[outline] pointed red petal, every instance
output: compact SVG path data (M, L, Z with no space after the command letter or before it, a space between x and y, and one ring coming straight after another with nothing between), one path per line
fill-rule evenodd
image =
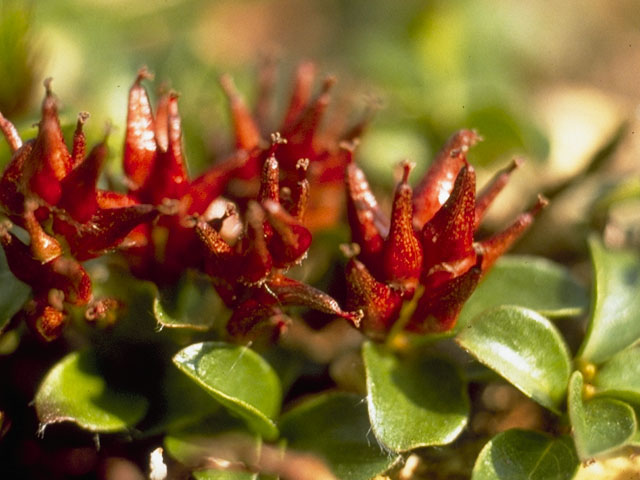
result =
M446 201L452 191L456 177L461 169L466 163L466 151L482 138L473 130L461 130L453 135L435 158L428 171L414 191L414 223L416 228L420 228L431 219Z
M0 180L0 204L7 213L11 215L22 215L24 208L24 201L23 188L25 164L30 158L35 142L34 140L30 140L20 147L13 155ZM20 218L12 218L13 221L20 222Z
M309 201L310 193L310 187L309 182L306 176L309 165L309 160L305 158L298 161L296 165L296 171L298 175L298 179L292 189L292 203L290 213L301 222L303 221Z
M243 99L237 90L231 76L227 75L223 75L220 79L221 85L228 99L235 133L235 144L237 149L251 150L259 145L261 137L260 132L253 118L251 113Z
M263 204L266 211L268 220L274 231L268 243L275 267L280 268L287 268L300 261L308 251L312 238L311 232L298 221L284 210L280 204L270 200L266 200Z
M107 148L105 140L93 148L85 160L74 168L65 179L61 182L62 188L62 195L58 205L61 208L65 209L73 219L81 223L85 223L90 220L98 208L97 192L96 187L101 168L107 156Z
M321 91L312 103L302 112L297 121L293 123L290 127L282 129L282 136L287 140L287 144L283 145L279 153L283 169L287 171L293 171L297 162L300 158L314 158L314 140L319 128L322 119L330 102L331 90L336 80L332 77L328 77L325 81Z
M168 146L166 151L159 149L149 175L140 193L140 198L149 203L156 205L160 205L164 199L180 199L188 189L188 181L183 154L181 122L177 102L178 97L174 92L169 92L167 124Z
M406 328L409 331L421 334L443 332L451 330L455 325L464 304L473 292L481 277L481 266L482 260L479 255L476 264L462 275L442 284L436 288L427 290L419 300L416 308Z
M464 258L473 253L473 237L475 230L475 172L471 166L465 166L459 173L450 196L433 218L425 224L421 234L424 254L424 273L427 274L432 267L443 262L450 262Z
M282 131L287 131L303 112L311 97L311 93L313 86L315 75L315 65L311 62L304 62L299 65L296 72L292 96L281 127Z
M366 264L371 266L377 263L378 254L382 251L384 239L389 229L388 223L383 215L371 190L363 171L352 162L346 169L347 216L351 231L352 241L360 246L361 254Z
M30 248L32 256L37 260L44 264L49 262L58 257L62 254L62 248L56 239L45 233L42 227L36 218L34 214L37 205L31 205L25 208L24 219L24 226L29 234L30 240Z
M86 150L86 138L82 127L89 117L89 112L80 112L78 116L76 127L73 138L72 155L72 165L74 168L84 161Z
M362 310L363 314L359 329L366 335L376 340L383 340L388 332L397 319L402 305L402 297L399 293L387 285L376 280L362 262L352 257L346 265L347 295L346 308L352 311Z
M71 158L64 141L58 118L57 102L50 89L50 79L46 79L45 83L46 93L42 106L42 118L39 124L39 131L31 154L25 165L25 175L29 180L29 184L31 191L37 194L50 204L55 205L59 200L61 193L60 181L69 173L72 167Z
M183 199L188 214L202 214L213 201L223 193L235 171L245 163L247 159L247 154L243 151L236 151L233 156L215 165L194 180L190 185Z
M262 203L267 200L271 200L277 202L279 201L279 181L280 171L278 162L274 156L269 156L264 162L262 169L260 188L257 198L258 202Z
M361 314L356 311L345 311L341 309L337 301L325 293L309 285L287 277L283 275L276 275L268 280L267 284L270 290L277 298L278 303L282 305L289 305L304 306L327 314L336 316L347 319L357 326L360 322Z
M548 201L544 196L539 196L537 202L526 212L519 215L512 225L503 231L477 244L479 254L483 255L482 271L486 272L500 256L508 250L522 235L532 224L536 215L544 208L548 205Z
M135 190L144 184L151 170L156 154L156 148L154 120L150 103L146 90L141 84L143 79L149 79L151 75L146 68L142 68L129 92L127 123L123 157L123 169Z
M508 182L513 171L521 166L523 162L520 158L513 160L511 164L498 172L489 182L477 195L475 207L475 224L477 229L487 210L499 193L501 192Z
M383 247L383 269L386 280L399 287L407 295L411 296L415 290L422 269L423 257L422 247L414 231L412 221L413 210L412 205L412 190L407 181L412 166L406 161L403 166L404 171L402 179L396 189L392 212L390 230Z
M264 229L265 215L260 205L253 201L248 204L246 216L247 221L246 236L240 241L240 250L243 257L240 282L251 285L260 283L264 281L271 270L273 265L273 260L267 248Z
M61 218L54 218L54 229L66 238L72 253L78 260L82 261L96 257L116 248L133 228L140 224L153 220L158 214L157 209L151 205L142 204L123 207L97 210L90 222L83 224L76 224Z
M0 130L7 141L9 145L10 149L12 153L16 152L22 145L22 141L15 126L7 119L0 113Z

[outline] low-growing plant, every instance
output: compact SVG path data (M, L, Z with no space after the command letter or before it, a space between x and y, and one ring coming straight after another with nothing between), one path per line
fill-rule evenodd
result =
M486 212L521 162L514 161L476 193L475 173L466 153L481 138L474 130L461 130L451 137L413 189L410 185L412 164L404 161L392 201L378 201L357 161L357 145L371 116L368 110L351 126L339 115L324 120L334 80L329 76L315 95L313 64L301 64L280 126L271 132L272 90L264 88L253 114L227 75L220 82L228 97L235 136L228 156L197 176L187 174L177 93L164 90L154 108L143 85L151 76L142 68L130 90L121 177L99 173L108 156L107 138L87 152L83 127L89 115L80 113L69 149L65 143L55 96L48 80L36 139L24 142L13 124L0 115L0 127L13 153L0 181L0 203L5 219L0 229L3 250L0 325L7 359L37 337L40 351L52 350L54 358L39 382L33 404L42 438L60 434L58 423L67 422L123 448L139 448L138 461L151 459L151 478L243 479L258 478L363 480L386 474L393 478L571 479L581 463L640 441L636 414L640 401L640 295L640 259L634 252L608 250L596 235L588 239L593 271L590 296L566 266L535 256L503 256L548 202L541 196L501 232L482 236L479 228ZM499 426L487 408L492 391L514 397L516 390L521 413ZM13 410L2 408L3 447L18 436L11 424Z

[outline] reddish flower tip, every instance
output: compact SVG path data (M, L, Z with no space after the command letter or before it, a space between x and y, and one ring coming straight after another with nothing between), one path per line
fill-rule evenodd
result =
M512 173L524 163L524 160L520 158L516 158L505 168L499 171L477 195L475 207L475 227L478 227L490 205L507 184Z
M422 228L425 223L431 219L446 201L452 191L455 180L459 172L466 163L466 154L470 147L482 139L475 130L461 130L452 135L444 147L437 155L426 174L414 190L414 226L418 229Z
M0 130L7 141L9 145L10 149L12 153L16 152L22 145L22 141L15 126L0 113Z
M227 74L221 76L220 83L229 101L235 133L236 147L241 149L250 150L258 146L261 140L261 135L258 127L254 120L250 111L236 88L231 76Z
M413 166L410 162L406 161L401 164L403 171L402 179L396 189L392 210L390 230L383 247L383 269L386 280L393 286L398 288L407 296L411 296L415 290L422 267L423 259L422 247L414 232L412 221L413 217L412 190L407 181Z

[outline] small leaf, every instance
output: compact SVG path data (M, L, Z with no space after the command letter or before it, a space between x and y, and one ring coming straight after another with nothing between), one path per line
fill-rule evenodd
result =
M426 358L401 360L382 346L367 341L362 348L366 372L368 410L374 433L381 442L394 451L405 451L424 446L450 444L462 431L466 424L469 411L469 403L465 384L456 368L450 363L442 359Z
M557 439L537 432L517 429L513 429L498 434L485 445L477 458L472 475L472 480L569 480L573 477L579 466L579 461L573 444L570 438L565 436Z
M598 371L594 379L593 383L599 393L617 397L623 400L640 405L640 346L635 346L626 349L618 353L605 363Z
M228 314L221 300L209 282L203 283L192 275L186 274L181 280L173 291L163 290L153 300L153 311L158 324L163 327L174 328L185 328L205 331L211 329L219 318L219 324L225 324Z
M579 359L597 364L602 363L640 338L640 294L640 258L634 252L606 250L597 238L593 237L589 241L594 271L592 298L593 302L591 316L586 336L578 355Z
M26 301L31 291L30 287L16 278L9 269L6 260L4 250L0 248L0 334L4 328L12 317L18 312Z
M521 307L503 306L484 312L470 322L455 338L458 343L481 362L494 370L535 401L555 412L563 401L571 369L570 354L562 336L551 322L536 312Z
M257 354L248 348L219 342L205 342L188 346L176 354L173 359L176 366L202 387L225 407L246 420L250 427L268 439L274 439L279 433L274 421L279 412L281 401L281 390L279 378L269 364Z
M479 285L466 303L461 313L458 325L460 329L469 321L485 310L507 304L529 308L547 317L558 317L579 315L588 308L588 297L583 287L576 282L565 267L543 258L531 256L506 256L499 259Z
M260 453L261 441L259 435L247 433L241 420L232 418L229 414L223 414L212 416L196 425L169 433L164 439L164 446L168 454L173 458L189 468L197 468L207 463L206 459L213 456L221 460L232 462L242 461L244 463L257 464Z
M258 480L258 474L248 472L236 471L206 469L208 470L194 471L192 474L195 480Z
M56 364L48 373L39 388L35 398L35 406L38 418L45 425L66 421L70 421L89 431L96 432L115 432L125 430L133 426L144 417L148 406L147 400L139 395L113 390L107 385L98 368L94 354L88 351L70 353Z
M622 401L606 398L596 398L583 402L583 378L581 373L577 371L571 377L569 385L568 404L569 416L571 421L576 449L581 460L587 460L597 455L625 445L632 440L637 430L637 425L635 413L632 407Z
M287 439L289 449L313 453L326 462L338 479L345 480L367 480L385 471L395 463L398 457L384 451L370 433L371 429L364 399L354 394L340 393L331 393L318 396L296 407L281 418L281 428L282 436Z

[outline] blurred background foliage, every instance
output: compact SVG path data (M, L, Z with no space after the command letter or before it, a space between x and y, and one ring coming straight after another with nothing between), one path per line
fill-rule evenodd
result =
M318 63L318 72L334 74L340 80L332 107L340 112L360 111L366 103L382 105L362 143L357 159L380 188L390 191L394 183L393 168L404 157L418 162L414 183L442 143L453 131L465 127L477 128L486 139L469 154L479 171L479 184L515 155L526 158L525 173L517 175L488 223L498 223L530 203L537 191L560 196L580 179L602 168L602 158L615 167L604 188L602 180L579 195L587 212L605 192L617 198L610 186L637 169L637 142L633 142L640 98L640 10L634 0L566 2L487 0L434 1L340 0L153 0L61 0L54 2L0 0L0 110L31 137L45 77L54 77L53 87L62 103L63 121L73 126L78 111L90 110L89 139L100 138L108 121L116 127L110 139L113 171L118 168L126 110L127 92L139 67L146 64L156 75L151 89L165 84L180 92L189 167L196 172L231 149L226 102L218 83L219 75L229 71L250 101L256 97L256 69L265 54L276 54L280 62L279 94L283 103L296 62L309 59ZM637 188L626 188L624 198L637 198ZM9 152L3 143L0 158L5 163ZM585 221L576 209L574 222ZM553 223L540 230L546 236Z

